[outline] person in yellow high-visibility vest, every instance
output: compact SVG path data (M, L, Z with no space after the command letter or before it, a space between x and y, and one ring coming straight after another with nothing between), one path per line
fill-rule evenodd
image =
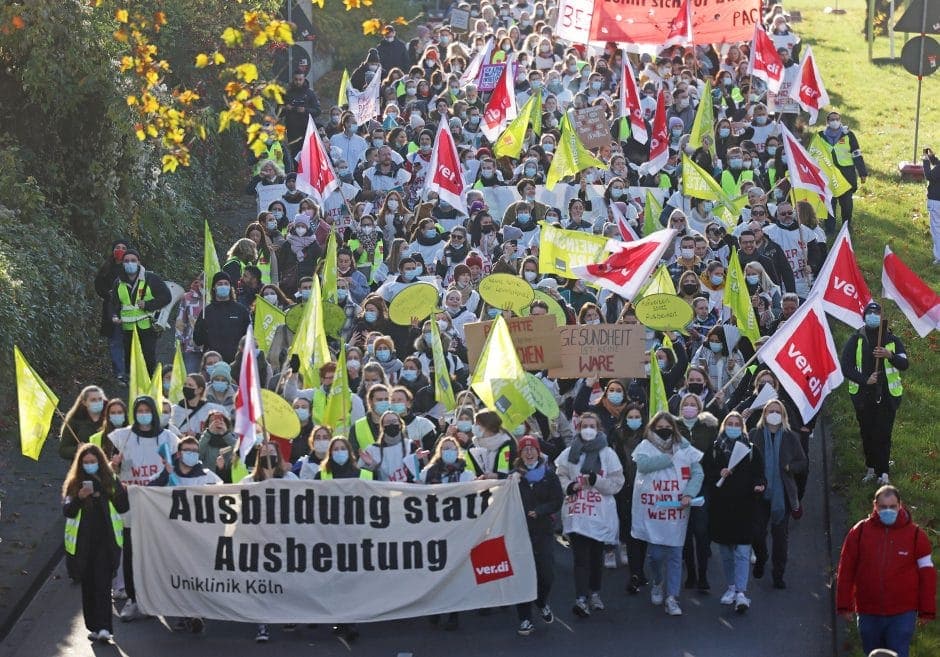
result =
M120 514L129 510L125 486L117 479L100 447L86 442L77 451L62 488L63 512L66 518L64 540L67 557L81 582L83 614L89 640L107 642L113 638L111 595L111 579L120 562L120 556L123 543L123 524Z
M839 207L843 222L851 221L853 213L853 195L858 187L858 182L864 183L867 178L868 173L857 138L853 132L842 124L840 112L832 111L827 116L827 127L819 133L822 137L829 149L831 158L850 185L850 189L834 199L830 214L825 221L825 230L827 234L834 234L836 230L835 205Z
M880 305L875 301L866 306L864 313L864 326L851 336L843 348L840 360L843 374L848 381L848 388L858 420L867 471L862 481L869 482L878 477L879 486L889 484L889 466L893 424L902 399L903 389L899 373L908 369L909 363L903 342L889 330Z
M155 366L155 351L157 334L154 328L153 314L170 303L172 299L171 293L162 279L152 272L146 271L141 262L139 252L132 248L125 251L122 260L122 272L113 284L110 295L110 314L112 323L123 328L125 363L130 363L130 353L134 329L138 332L141 346L148 370L152 372Z

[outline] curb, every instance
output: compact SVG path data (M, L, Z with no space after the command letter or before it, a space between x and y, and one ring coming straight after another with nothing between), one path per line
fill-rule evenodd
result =
M0 642L6 638L38 592L48 579L51 573L65 555L62 538L64 530L64 519L60 515L43 534L35 552L26 565L24 570L29 574L23 576L23 582L9 593L5 600L13 601L12 606L0 613Z
M836 612L835 602L836 590L836 577L842 542L840 537L844 535L847 514L844 505L832 488L835 469L834 457L835 451L832 427L832 419L826 407L823 412L817 425L819 436L822 442L823 470L824 527L829 555L829 571L828 580L830 596L830 622L832 634L830 651L833 657L838 657L840 653L840 637L844 636L847 624ZM835 534L837 527L839 532Z

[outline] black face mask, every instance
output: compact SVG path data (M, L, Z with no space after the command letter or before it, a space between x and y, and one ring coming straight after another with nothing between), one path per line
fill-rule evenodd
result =
M685 284L682 286L682 290L685 294L690 295L694 294L699 291L700 288L698 284Z
M486 234L491 234L493 230L493 226L491 225L482 225L480 229L481 229L481 233Z
M260 457L259 462L259 466L263 469L273 469L277 467L278 463L278 458L273 455L268 455Z
M391 437L397 437L400 433L401 428L397 423L392 425L388 425L384 427L384 435Z
M688 383L687 388L688 392L698 395L702 394L704 390L704 384L700 383Z
M197 398L197 390L193 388L185 387L182 390L183 396L186 401L191 401Z
M660 428L658 429L654 429L654 433L662 439L667 441L673 437L673 430L670 428Z

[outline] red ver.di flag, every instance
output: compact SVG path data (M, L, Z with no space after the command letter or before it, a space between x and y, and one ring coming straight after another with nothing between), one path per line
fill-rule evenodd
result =
M484 111L481 130L486 137L491 143L495 143L499 135L504 129L506 124L516 118L517 111L514 88L510 72L513 64L510 57L506 62L497 84Z
M321 203L333 191L339 187L339 180L334 171L318 133L312 117L309 117L304 143L301 151L297 157L297 174L296 185L298 190L319 199Z
M612 42L624 44L662 46L669 38L686 29L681 23L679 16L685 16L683 8L672 2L665 2L630 0L595 0L591 22L590 37L591 41ZM691 2L691 40L697 45L728 43L748 40L761 17L760 0L725 0L721 3L709 2Z
M770 92L777 93L780 89L784 74L782 61L773 42L761 26L755 24L748 68L748 73L765 81Z
M640 175L651 175L657 173L667 164L669 156L669 143L664 95L664 88L658 91L657 106L652 128L653 134L650 143L649 161L640 165Z
M843 382L843 377L836 348L826 319L821 296L817 294L810 297L770 338L758 352L758 356L777 377L799 410L804 423L818 413L826 396ZM797 423L794 417L790 421L791 427Z
M940 330L940 295L938 295L886 246L884 255L882 280L884 296L897 304L922 338L933 330Z
M677 232L673 229L663 229L639 240L627 243L611 239L607 244L606 249L613 252L604 261L571 268L572 272L586 281L612 291L627 300L632 300L654 269L660 262L662 255L675 238Z
M872 299L868 286L858 266L848 229L848 224L844 223L817 278L810 296L818 292L822 293L825 311L829 314L855 329L861 328L864 324L863 316L865 307Z
M635 76L628 57L625 52L623 56L622 84L620 96L620 116L624 118L629 116L630 128L634 140L641 144L645 144L648 140L648 136L641 105Z
M817 65L811 47L807 46L797 77L798 82L797 89L791 89L791 92L796 91L795 99L810 116L809 125L815 124L819 111L831 103L824 85Z
M435 139L435 146L428 168L429 172L425 182L425 190L436 192L441 199L460 211L465 215L468 214L465 201L465 185L463 180L459 158L455 142L449 129L446 117L442 116Z
M827 207L831 207L832 193L828 177L789 130L782 123L780 127L785 153L787 168L790 174L792 187L804 189L819 195Z

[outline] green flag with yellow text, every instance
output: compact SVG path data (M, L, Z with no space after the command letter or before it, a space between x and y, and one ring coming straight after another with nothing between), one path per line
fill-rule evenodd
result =
M434 368L434 380L435 400L444 406L445 410L449 412L456 408L456 403L450 373L443 349L439 328L436 320L430 321L432 336L432 352Z

